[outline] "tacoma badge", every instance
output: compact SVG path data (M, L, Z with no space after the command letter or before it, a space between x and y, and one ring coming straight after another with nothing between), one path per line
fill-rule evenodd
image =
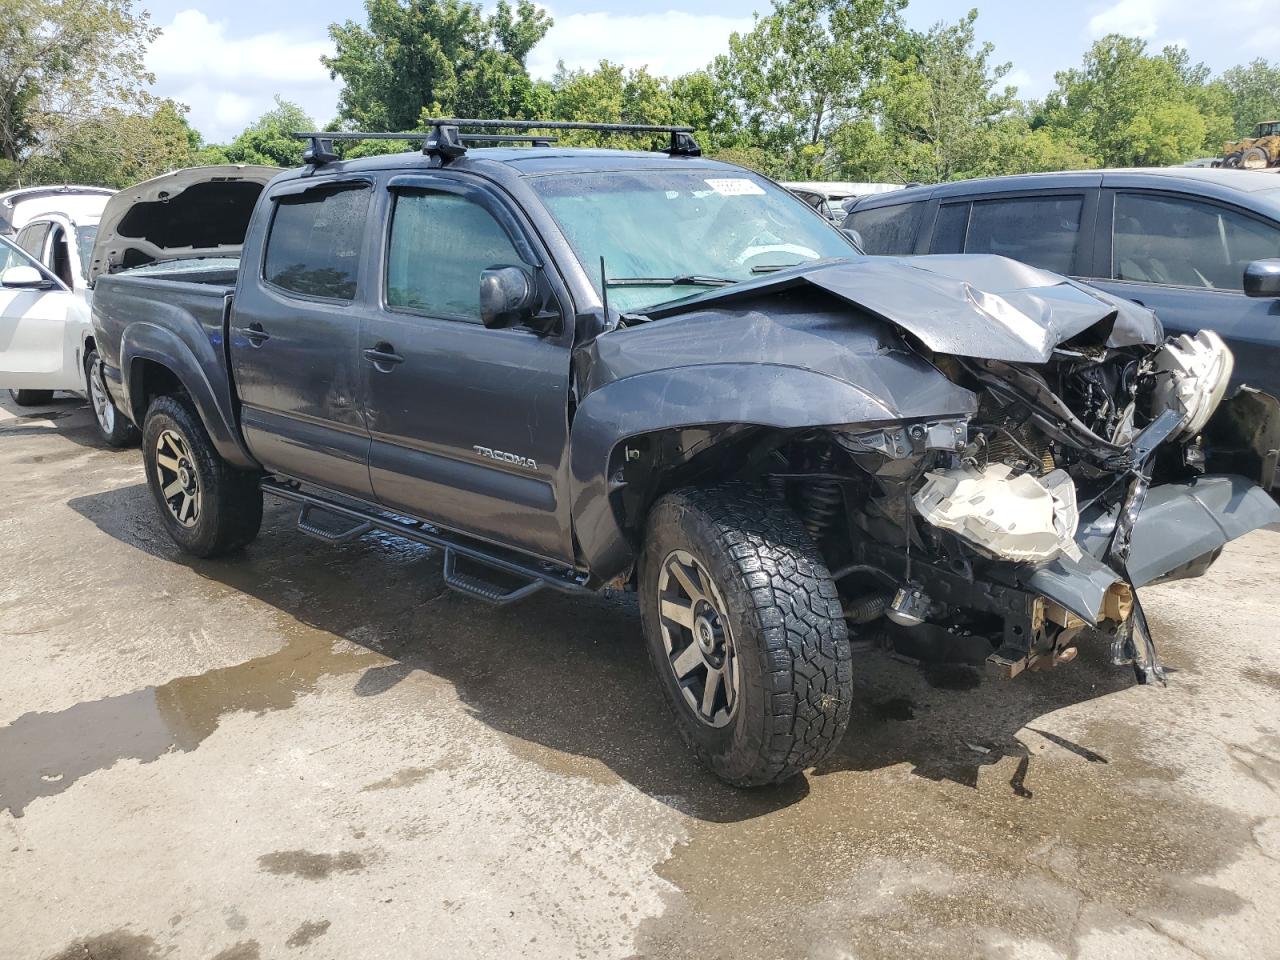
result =
M529 470L537 470L538 466L535 460L514 454L475 444L472 448L481 456L493 460L508 463Z

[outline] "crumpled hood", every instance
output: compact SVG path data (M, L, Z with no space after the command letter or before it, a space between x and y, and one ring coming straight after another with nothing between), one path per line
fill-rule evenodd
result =
M936 353L1009 362L1044 363L1051 357L1054 347L1098 324L1111 322L1106 344L1113 347L1157 343L1164 334L1152 310L1055 274L995 255L940 255L909 257L870 257L822 262L773 273L648 312L653 319L681 316L688 320L703 312L723 312L733 301L759 298L771 293L808 288L825 292L907 331Z

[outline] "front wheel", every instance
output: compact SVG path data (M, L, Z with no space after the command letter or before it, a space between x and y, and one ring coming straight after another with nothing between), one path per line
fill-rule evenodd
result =
M852 693L851 649L836 587L812 540L799 518L780 502L746 486L730 485L716 488L679 490L660 499L649 513L640 573L641 613L648 650L664 694L686 741L705 765L720 778L736 786L755 786L784 781L820 761L842 738L849 722Z
M233 468L218 454L189 399L163 395L152 402L145 418L142 442L148 484L169 536L186 552L198 557L212 557L232 552L245 546L256 536L261 524L263 503L257 475Z
M86 390L94 416L99 436L108 446L122 448L137 444L140 438L139 430L116 407L105 385L102 360L95 348L86 353L85 364Z

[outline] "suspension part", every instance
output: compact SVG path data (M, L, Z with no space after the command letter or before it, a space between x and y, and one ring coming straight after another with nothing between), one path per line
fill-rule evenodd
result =
M842 504L842 496L839 481L827 479L815 479L804 482L801 491L801 511L804 523L815 542L820 541L828 531ZM833 457L830 448L824 448L815 456L814 471L820 473L831 471Z

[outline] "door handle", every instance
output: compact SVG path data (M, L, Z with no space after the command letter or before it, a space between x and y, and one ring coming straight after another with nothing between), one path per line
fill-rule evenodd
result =
M246 337L254 347L260 347L266 340L270 339L270 335L266 333L262 325L257 322L251 322L245 332Z
M363 351L363 356L381 372L389 373L394 366L403 362L404 358L396 353L392 345L381 341L372 348Z

